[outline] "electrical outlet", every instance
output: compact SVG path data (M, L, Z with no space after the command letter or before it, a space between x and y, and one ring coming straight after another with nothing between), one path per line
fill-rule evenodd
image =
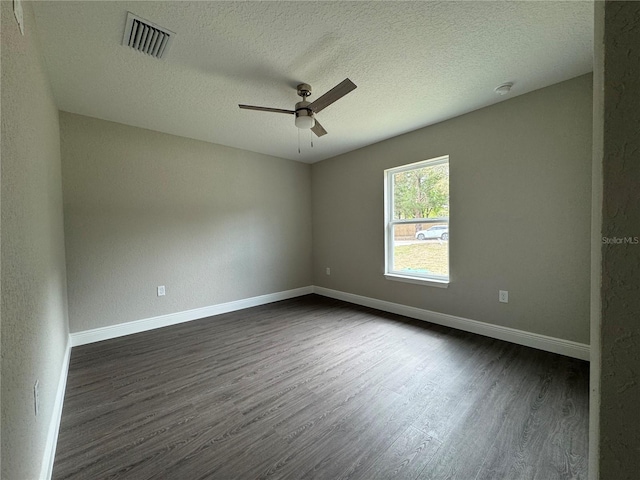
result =
M499 290L499 302L504 303L508 303L508 291Z
M158 286L157 289L157 296L165 296L165 286Z
M36 381L33 388L34 402L34 410L35 416L38 416L39 410L39 382L37 379Z
M21 0L13 0L13 5L14 15L18 24L21 34L24 35L24 24L23 11L21 3Z
M331 271L329 267L327 267L326 270L326 275L330 275L331 273Z

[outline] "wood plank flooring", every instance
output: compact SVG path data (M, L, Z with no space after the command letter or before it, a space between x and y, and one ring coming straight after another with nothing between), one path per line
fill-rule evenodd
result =
M54 468L54 479L332 479L434 479L491 480L506 479L587 479L588 391L588 363L313 295L308 296L80 347L73 348Z

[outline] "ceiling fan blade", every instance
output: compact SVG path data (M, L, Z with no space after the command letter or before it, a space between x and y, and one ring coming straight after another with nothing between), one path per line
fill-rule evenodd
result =
M295 114L295 111L293 110L280 109L276 108L263 107L247 105L239 104L240 109L245 109L270 112L277 113Z
M317 120L315 120L315 124L311 129L311 131L318 137L320 137L326 134L327 134L327 132Z
M351 80L347 78L310 104L309 108L316 113L324 109L353 90L357 87Z

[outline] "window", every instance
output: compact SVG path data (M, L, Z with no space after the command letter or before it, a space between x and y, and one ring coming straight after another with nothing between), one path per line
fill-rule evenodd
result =
M385 276L390 279L446 287L449 282L449 157L446 156L385 170L385 247L386 251Z

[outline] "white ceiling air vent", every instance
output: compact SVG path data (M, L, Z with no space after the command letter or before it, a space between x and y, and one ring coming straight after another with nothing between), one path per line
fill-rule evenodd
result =
M167 54L175 33L128 12L122 44L130 47L159 59Z

